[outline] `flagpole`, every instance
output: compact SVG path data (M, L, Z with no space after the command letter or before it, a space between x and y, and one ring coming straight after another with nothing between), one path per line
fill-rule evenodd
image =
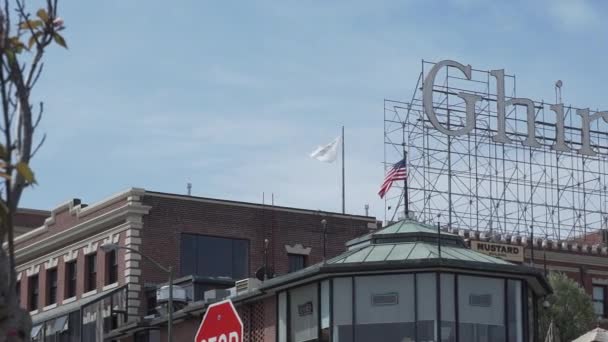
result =
M409 206L408 185L408 175L409 171L408 166L407 155L405 139L405 122L403 125L403 141L402 148L403 146L404 163L406 174L404 181L404 209L405 219L409 219Z
M344 132L344 126L342 126L342 177L342 213L345 214L345 153Z

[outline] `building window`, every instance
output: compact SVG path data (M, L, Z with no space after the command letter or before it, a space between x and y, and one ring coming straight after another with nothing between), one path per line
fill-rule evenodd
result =
M65 298L70 298L76 296L77 274L77 265L76 261L72 261L65 264Z
M319 315L318 296L318 288L317 283L289 290L290 302L289 314L290 328L290 341L295 342L299 342L318 341L318 319Z
M32 311L37 310L38 308L39 286L38 281L38 275L35 275L28 278L28 302L29 310Z
M96 254L91 254L86 256L85 272L86 276L85 281L85 291L87 292L92 291L96 289L97 274L96 265Z
M118 266L117 258L117 254L116 250L108 251L105 255L106 259L105 258L106 264L106 285L115 283L117 282Z
M47 275L46 282L47 295L46 300L46 305L51 305L56 303L57 297L57 268L53 268L46 271L46 277Z
M505 341L505 280L501 279L458 275L458 307L459 329L459 341L469 341L473 342L484 341Z
M416 315L414 275L400 275L364 276L355 278L354 291L355 305L351 304L347 307L355 309L355 331L350 330L350 326L344 318L336 320L342 321L344 325L339 328L339 342L355 336L357 341L376 341L378 336L382 336L385 341L429 341L433 339L416 339ZM434 308L429 302L426 306L429 312L419 314L419 319L426 319ZM350 290L350 284L336 284L334 291ZM423 333L424 326L420 326L419 335Z
M305 255L293 254L288 254L289 269L289 273L297 271L302 269L306 267L305 259L306 257Z
M192 234L181 234L180 273L182 276L195 275L205 277L228 277L236 280L246 278L249 273L249 241L242 239L235 239L215 237Z
M593 298L592 296L594 310L597 316L600 317L606 317L606 313L605 308L606 302L605 297L606 299L606 288L607 287L603 286L594 285L593 288Z

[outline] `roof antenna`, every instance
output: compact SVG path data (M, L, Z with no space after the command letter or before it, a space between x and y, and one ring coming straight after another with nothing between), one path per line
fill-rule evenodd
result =
M563 85L563 83L561 80L557 80L555 84L556 102L557 104L562 103L562 96L561 89Z
M321 221L322 226L323 240L323 263L327 262L326 261L326 248L327 230L327 221L324 217Z
M370 208L369 204L365 204L364 208L365 210L365 215L366 217L369 216L369 208Z
M192 184L193 183L188 182L187 185L187 195L190 196L191 196Z

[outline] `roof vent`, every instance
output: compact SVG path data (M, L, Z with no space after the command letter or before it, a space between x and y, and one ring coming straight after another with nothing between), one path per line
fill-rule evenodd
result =
M187 297L186 290L179 286L173 284L173 301L178 302L187 303ZM168 284L158 289L156 295L157 302L160 303L168 302L170 293Z
M219 301L225 298L230 297L231 291L228 289L213 289L204 292L204 300L207 302L214 302Z
M255 278L248 278L246 279L240 280L235 282L236 291L236 295L240 295L254 290L258 288L261 284L261 281Z

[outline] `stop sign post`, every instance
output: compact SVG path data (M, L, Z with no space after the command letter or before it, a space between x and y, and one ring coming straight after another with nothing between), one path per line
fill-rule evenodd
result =
M226 300L210 305L207 309L200 326L195 337L195 342L243 342L243 324L231 300Z

